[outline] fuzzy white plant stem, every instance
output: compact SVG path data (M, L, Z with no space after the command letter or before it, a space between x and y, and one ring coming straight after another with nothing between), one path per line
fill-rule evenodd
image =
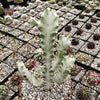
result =
M59 68L56 69L58 69L54 76L54 81L55 81L59 83L64 82L62 81L66 80L70 78L69 72L70 73L73 66L74 66L75 58L73 56L67 55L69 56L64 56L64 57L61 64L60 63Z
M68 55L67 57L66 55L62 61L62 68L61 66L62 72L63 72L67 70L69 73L74 65L75 59L73 56Z
M62 61L64 56L65 56L65 52L66 50L70 45L70 40L69 36L67 37L64 36L66 35L60 35L60 37L58 41L58 48L55 59L54 60L52 64L52 70L56 70L59 65L60 65Z
M65 77L67 78L65 79L69 79L69 75L68 74L70 73L71 69L74 65L74 63L75 59L71 56L65 56L65 52L67 48L68 48L70 44L70 40L69 36L65 37L65 35L61 35L58 41L58 50L57 51L55 60L53 62L52 67L53 65L52 70L55 70L54 79L54 81L59 82L59 83L64 81Z
M56 32L56 30L58 26L58 16L57 16L55 11L53 10L50 11L50 9L49 9L45 10L45 11L42 16L40 20L39 28L41 32L41 36L42 34L44 38L42 40L42 48L44 51L44 55L45 63L44 64L46 68L45 75L46 79L45 77L46 87L48 90L51 86L51 79L50 70L52 66L52 62L51 64L52 60L52 56L54 56L53 48L53 44L54 45L52 41L54 40L54 38L53 34L57 33Z
M36 22L37 21L32 18L28 21L31 23L33 23L37 26L38 26L39 29L41 33L41 38L43 53L44 64L45 68L45 72L44 72L46 88L47 88L49 89L51 85L51 78L52 78L50 74L50 70L51 70L52 65L51 61L52 63L52 58L54 55L53 47L54 43L54 39L57 31L56 30L58 27L58 17L55 10L50 10L49 8L45 10L41 17L40 21Z
M37 22L35 19L31 18L29 21L31 23L37 26L41 33L40 35L41 39L41 46L42 48L37 50L37 51L34 53L39 54L37 53L42 54L44 66L43 71L42 69L40 73L41 75L41 79L42 77L43 81L39 81L38 79L31 74L22 62L17 62L18 69L22 76L31 83L36 86L38 86L42 84L44 85L46 89L50 89L52 85L53 82L57 82L59 83L63 82L67 77L67 80L70 76L69 74L71 70L71 69L74 65L74 63L75 59L71 56L66 56L65 53L67 48L69 47L70 43L70 38L67 36L66 38L65 35L61 35L58 41L57 50L56 55L54 55L54 49L55 39L57 31L56 30L58 27L58 17L55 11L54 10L46 9L43 13L41 17L40 21Z
M43 83L42 79L41 81L35 78L28 70L25 66L23 62L21 61L17 61L17 63L18 69L23 78L28 81L33 85L35 86L39 86Z

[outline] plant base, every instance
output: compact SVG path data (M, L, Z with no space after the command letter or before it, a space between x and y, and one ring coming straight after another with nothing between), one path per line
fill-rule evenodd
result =
M26 99L33 100L66 100L67 99L69 94L70 94L71 90L71 81L69 81L71 80L67 81L62 84L60 84L54 83L53 88L50 90L45 90L44 87L33 87L32 85L25 81L22 82L22 88L21 92L23 95L23 99L26 100ZM73 85L75 85L74 83Z

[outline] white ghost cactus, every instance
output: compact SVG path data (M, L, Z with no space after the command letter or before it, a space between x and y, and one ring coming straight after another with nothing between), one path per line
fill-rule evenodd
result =
M61 35L58 41L58 49L55 55L54 52L54 47L55 41L54 41L56 36L58 25L58 17L55 10L52 10L48 8L48 9L45 10L41 17L40 21L37 22L37 21L32 18L28 21L32 24L36 25L40 31L42 33L40 34L41 40L41 44L42 50L40 49L35 52L36 54L39 50L39 53L42 53L43 58L44 62L44 68L40 73L42 72L41 76L43 76L41 80L39 81L40 78L37 79L34 75L31 75L29 71L28 71L23 63L24 62L18 61L17 63L18 69L22 76L31 83L36 86L40 86L41 84L45 86L47 88L45 89L50 89L54 81L55 82L63 82L66 78L68 79L70 75L69 74L70 72L72 67L74 66L75 58L74 59L71 55L66 56L65 54L65 50L69 47L70 43L70 38L67 36L66 38L65 35Z

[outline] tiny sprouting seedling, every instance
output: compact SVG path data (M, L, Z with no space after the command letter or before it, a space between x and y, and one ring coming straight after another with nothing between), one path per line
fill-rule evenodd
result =
M14 36L12 39L16 45L16 38Z
M4 30L7 26L7 22L8 18L2 18L1 21L1 23L5 24Z
M2 23L6 25L8 18L2 18L1 20L1 24Z

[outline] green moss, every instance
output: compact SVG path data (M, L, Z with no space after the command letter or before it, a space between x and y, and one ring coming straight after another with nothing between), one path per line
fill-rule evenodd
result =
M6 96L7 96L8 92L7 88L3 87L5 86L0 86L0 100L5 100Z

